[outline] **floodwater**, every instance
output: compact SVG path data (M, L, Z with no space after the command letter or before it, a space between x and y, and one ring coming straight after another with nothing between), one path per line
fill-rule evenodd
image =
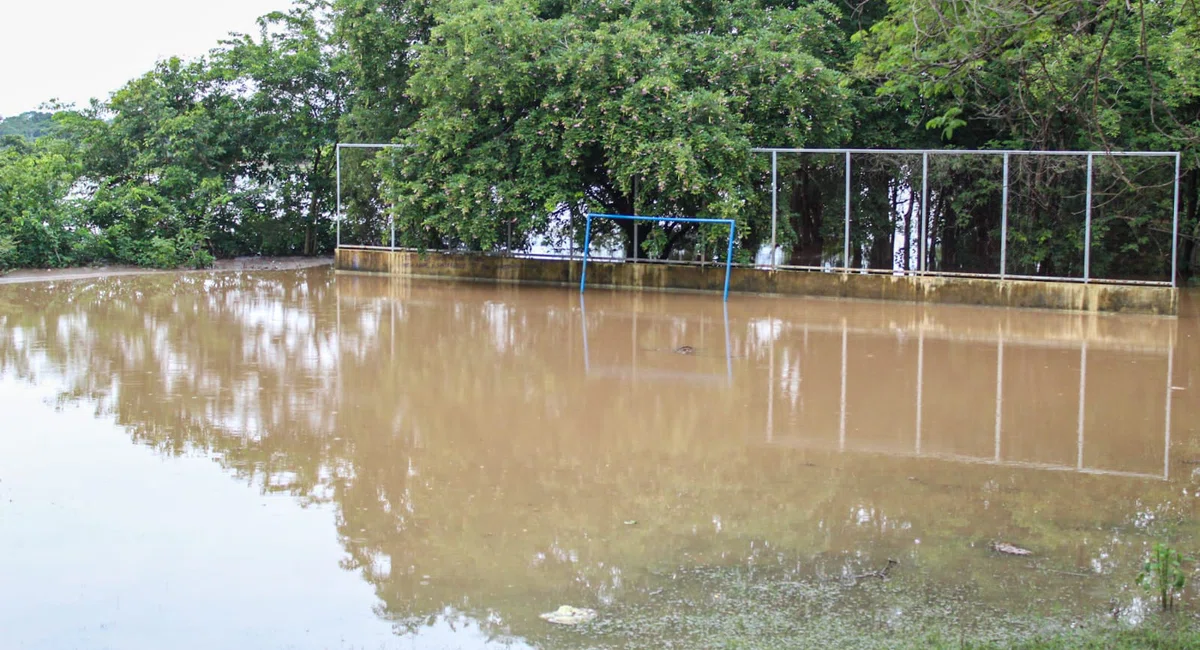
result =
M731 642L802 647L888 644L946 630L955 638L997 639L1106 624L1139 625L1156 618L1152 599L1134 583L1150 544L1161 540L1190 551L1200 537L1194 510L1200 490L1200 320L1189 298L1179 319L754 297L631 293L410 281L312 270L156 275L0 287L0 648L722 647ZM598 610L597 621L578 628L552 626L537 616L565 604ZM988 549L993 541L1031 549L1030 557L1005 556Z

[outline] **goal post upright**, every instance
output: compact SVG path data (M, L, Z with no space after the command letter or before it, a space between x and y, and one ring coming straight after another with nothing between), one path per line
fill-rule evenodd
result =
M728 302L736 221L731 219L702 218L692 217L640 216L596 213L590 213L586 215L585 238L583 245L583 253L580 286L580 293L585 292L592 223L596 218L632 221L642 221L711 224L722 224L729 226L729 234L727 252L725 277L723 295L723 301Z

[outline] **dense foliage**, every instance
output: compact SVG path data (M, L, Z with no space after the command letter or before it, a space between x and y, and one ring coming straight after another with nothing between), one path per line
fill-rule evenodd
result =
M203 265L217 255L320 253L333 245L335 141L405 144L389 152L349 151L343 157L345 237L356 244L386 242L394 222L398 243L417 247L489 250L568 238L585 211L737 218L740 259L747 260L770 235L769 157L750 153L751 146L1183 150L1180 269L1187 276L1195 265L1200 193L1200 18L1192 0L1140 3L1070 0L873 0L852 4L766 0L687 2L680 0L302 0L286 11L264 16L258 35L233 35L200 60L166 60L104 101L54 114L52 130L37 113L21 116L22 136L0 139L0 267L78 264L104 260L161 266ZM999 158L936 158L925 175L918 156L859 156L854 159L850 259L842 260L843 167L833 156L780 157L779 239L793 263L934 269L969 272L998 270L1002 180ZM1096 163L1091 265L1094 276L1161 278L1169 266L1172 162L1099 158ZM1021 157L1012 160L1008 271L1034 275L1078 275L1082 267L1083 159ZM718 256L720 233L665 224L611 232L632 254ZM926 247L911 251L923 211ZM918 205L922 183L928 187L928 205Z
M22 266L51 267L109 261L157 267L206 266L217 256L248 254L316 254L332 245L333 148L347 90L330 37L333 30L327 5L301 2L288 11L261 17L258 35L235 35L198 61L165 60L103 101L81 110L64 110L54 114L55 131L31 144L10 139L0 144L0 268Z
M10 136L16 136L28 140L33 140L51 133L53 128L53 113L40 111L31 111L6 118L0 116L0 139Z

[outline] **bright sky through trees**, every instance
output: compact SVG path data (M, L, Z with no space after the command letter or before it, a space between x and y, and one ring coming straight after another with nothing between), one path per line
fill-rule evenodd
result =
M64 0L54 3L7 2L0 14L0 21L4 26L4 37L0 39L0 116L9 116L33 109L53 98L83 106L92 97L104 99L123 84L151 69L156 60L176 55L187 58L204 54L231 31L254 32L256 18L274 10L286 9L289 3L278 0L218 0L171 2L152 0Z

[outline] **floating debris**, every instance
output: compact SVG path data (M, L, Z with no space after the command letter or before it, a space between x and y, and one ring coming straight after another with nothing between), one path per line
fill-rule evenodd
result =
M562 605L554 612L540 614L540 618L554 624L565 625L576 625L588 622L596 618L597 614L595 610L584 608L578 608L566 605Z
M688 345L684 345L675 349L674 352L678 354L685 355L689 355L694 354L696 350L693 346Z
M900 563L893 558L889 558L885 567L878 570L865 573L853 576L854 582L865 578L877 578L882 580L886 580L890 571Z
M998 553L1016 556L1029 556L1033 554L1030 550L1011 544L1003 542L992 542L989 546L990 549Z
M625 520L623 523L628 526L636 525L638 523L637 520Z

